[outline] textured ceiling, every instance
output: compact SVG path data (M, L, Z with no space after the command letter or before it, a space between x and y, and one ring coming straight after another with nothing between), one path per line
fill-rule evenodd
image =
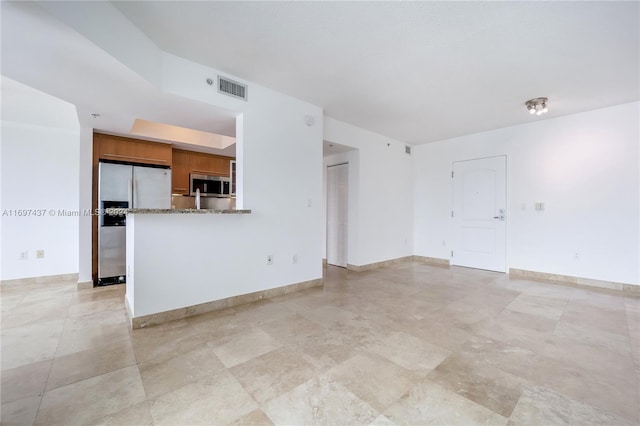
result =
M640 11L638 2L142 2L128 1L112 3L161 48L175 54L322 106L328 116L410 143L422 143L639 100ZM550 97L550 112L541 117L531 116L524 109L524 101L539 96Z
M640 2L162 2L111 2L119 11L161 49L324 107L326 115L408 143L422 143L639 100L640 94ZM103 115L85 124L108 132L127 133L136 118L235 136L235 113L165 93L59 19L45 10L81 14L86 3L64 3L2 2L2 74L74 104L85 122L93 111ZM523 102L539 95L550 97L550 113L538 117L527 114Z

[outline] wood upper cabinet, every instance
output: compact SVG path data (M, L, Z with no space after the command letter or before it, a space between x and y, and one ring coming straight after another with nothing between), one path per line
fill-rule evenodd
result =
M97 146L98 153L98 158L102 160L119 161L131 163L160 165L170 167L172 166L172 148L170 144L160 143L122 137L102 134L94 133L94 146Z
M189 174L193 173L196 174L213 175L230 177L230 161L235 159L234 158L177 149L173 149L172 172L172 193L189 195Z
M189 194L189 184L190 162L190 152L181 150L173 149L172 170L172 194Z
M94 133L94 161L104 160L131 163L157 165L171 167L172 171L172 194L189 195L189 173L230 177L230 162L233 158L178 149L173 149L170 144L161 143L104 134Z
M191 173L225 176L228 177L230 174L230 168L229 163L232 158L218 156L195 152L190 152L190 167Z

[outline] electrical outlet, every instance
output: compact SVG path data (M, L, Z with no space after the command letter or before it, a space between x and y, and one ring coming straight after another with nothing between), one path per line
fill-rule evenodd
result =
M293 264L297 264L298 262L298 258L297 254L294 254L292 258L292 262Z
M37 250L36 255L37 258L40 259L44 258L45 256L45 251L41 249L39 250Z
M267 264L269 265L273 265L273 255L268 255L267 258Z
M574 260L578 261L579 259L580 261L580 256L578 252L575 252L574 255Z
M20 260L28 260L28 251L22 251L24 252L20 252Z

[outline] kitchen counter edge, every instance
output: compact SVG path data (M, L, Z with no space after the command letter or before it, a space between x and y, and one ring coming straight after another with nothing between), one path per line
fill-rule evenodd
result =
M131 209L126 209L126 214L250 214L252 211L249 209L180 209L154 209L136 208Z

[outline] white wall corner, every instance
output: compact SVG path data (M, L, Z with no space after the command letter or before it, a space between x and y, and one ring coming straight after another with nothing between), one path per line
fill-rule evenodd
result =
M78 260L79 274L78 282L85 282L92 281L92 215L84 212L91 212L92 208L93 150L93 128L85 127L81 127L80 131L79 150L78 154L79 164L79 210L84 213L79 216L79 256Z
M151 83L159 87L161 85L162 51L146 34L125 17L112 3L103 1L68 2L48 1L36 1L38 5L53 16L85 37L142 77Z

